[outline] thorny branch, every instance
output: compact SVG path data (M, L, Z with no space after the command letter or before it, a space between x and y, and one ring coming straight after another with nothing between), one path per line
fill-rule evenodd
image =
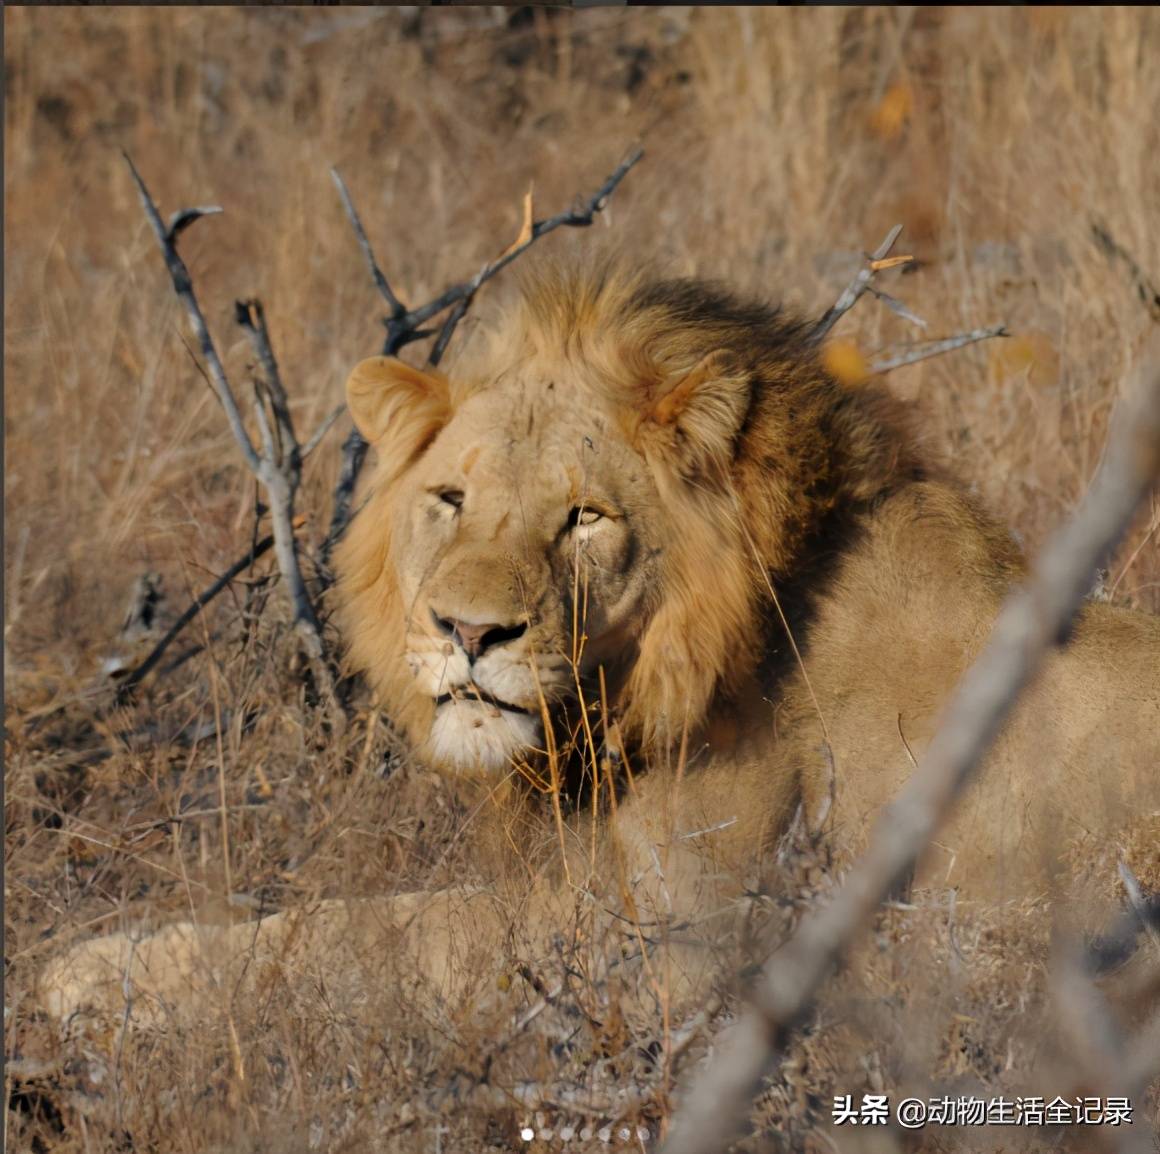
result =
M382 354L393 356L408 344L432 336L436 337L426 362L430 367L439 364L457 327L481 287L525 252L536 240L562 227L589 227L630 170L643 158L643 149L637 147L618 165L596 192L576 206L537 222L530 218L531 197L525 203L525 222L518 239L498 257L484 264L473 277L451 286L425 304L409 310L401 303L380 266L347 187L336 169L330 171L375 285L389 308L383 320L386 331ZM353 494L368 446L355 428L344 442L340 475L335 491L331 526L322 550L324 563L350 519ZM452 310L438 330L422 327L448 310Z
M1031 580L1007 598L983 653L960 681L939 729L907 784L879 818L868 850L829 902L807 914L793 937L764 970L754 1000L692 1090L676 1120L664 1154L700 1154L722 1150L745 1119L763 1076L777 1060L789 1031L809 1009L836 962L896 886L905 878L965 787L1011 708L1051 648L1067 642L1069 628L1091 585L1092 576L1126 530L1135 511L1160 471L1160 342L1145 359L1102 464L1079 511L1050 541L1037 561Z
M180 233L202 216L222 211L217 207L180 210L166 224L129 155L124 155L146 214L160 248L175 291L186 310L208 369L210 381L248 467L268 493L274 548L291 603L294 626L310 660L316 680L337 725L345 718L334 688L334 680L323 648L320 625L303 577L293 525L294 502L300 482L303 452L296 436L286 394L271 345L261 305L258 301L238 302L235 317L249 337L262 370L262 379L255 382L254 410L261 437L262 448L260 454L245 427L237 401L195 295L190 274L175 245Z

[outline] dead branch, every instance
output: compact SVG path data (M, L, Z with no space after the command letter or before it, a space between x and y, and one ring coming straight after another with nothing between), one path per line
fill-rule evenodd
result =
M208 369L210 383L218 397L247 466L267 492L274 548L291 603L294 627L314 669L315 679L337 724L341 724L344 714L334 689L334 679L324 652L319 622L303 578L293 524L293 508L301 476L302 449L296 437L286 394L270 342L261 305L258 301L238 302L235 318L250 338L264 377L255 383L254 412L263 445L259 454L245 427L236 398L195 295L189 271L177 251L176 237L198 218L221 209L185 209L174 214L166 225L129 155L124 154L146 214L164 258L175 291L186 310Z
M331 176L337 188L346 213L371 272L376 287L388 304L390 317L402 317L406 312L405 307L396 296L380 267L349 192L337 169L331 168Z
M902 224L896 224L873 253L866 255L866 264L843 291L836 301L816 323L810 336L814 344L820 344L837 322L854 306L864 293L871 289L871 285L878 272L890 268L901 267L913 262L913 256L893 257L889 256L902 230Z
M123 704L129 697L132 691L156 666L172 643L208 604L212 601L236 578L274 545L274 537L270 535L256 543L248 553L233 564L216 580L192 602L160 639L144 660L122 679L118 686L116 698L118 704Z
M304 463L315 450L345 410L345 404L340 404L331 410L308 440L301 450L301 459Z
M977 342L998 337L1006 337L1010 334L1005 324L996 324L985 328L979 328L944 339L918 343L895 354L878 358L871 361L868 366L871 373L883 374L898 368L939 356Z
M134 689L158 664L170 646L203 609L214 600L239 576L274 545L274 537L270 535L256 542L250 550L232 564L186 608L140 664L134 668L119 682L115 704L122 705L129 699ZM345 405L333 409L320 424L301 451L301 461L306 461L345 410Z
M880 272L913 264L913 256L889 256L902 230L902 224L893 227L875 251L865 256L866 263L813 328L811 335L812 342L819 345L842 317L868 292L897 315L924 330L928 323L902 302L877 287L875 277ZM908 347L895 354L880 357L869 364L870 373L883 374L897 368L941 355L978 341L1010 335L1005 325L997 324L940 340L923 342Z
M161 249L175 292L186 310L209 371L208 380L225 412L232 432L250 469L257 474L261 463L246 430L231 387L193 290L191 277L175 246L177 235L203 216L221 213L220 206L174 212L168 227L162 220L158 210L127 152L125 158L138 191L146 215Z
M383 321L386 331L382 355L395 356L406 345L435 335L436 339L427 358L428 366L436 366L442 358L457 327L481 287L520 256L540 238L562 227L589 227L630 170L643 158L643 149L637 147L617 166L596 192L572 208L540 221L532 221L530 193L525 202L525 220L517 240L498 257L484 264L473 277L449 287L425 304L409 310L401 303L380 266L350 194L338 171L331 169L332 176L375 285L389 308ZM331 525L321 552L324 563L329 559L330 551L350 521L353 493L368 447L356 429L351 431L344 443L339 479L335 489ZM438 330L423 327L446 311L451 310Z
M1160 471L1160 342L1156 343L1143 363L1135 388L1125 400L1108 451L1078 513L1052 537L1038 559L1031 580L1008 597L982 654L962 678L944 714L944 720L910 780L878 819L868 851L852 869L830 902L807 913L793 937L765 968L753 1001L691 1091L676 1121L664 1154L696 1154L721 1150L743 1123L763 1077L777 1061L788 1032L808 1010L839 958L911 868L950 812L1016 700L1050 650L1067 642L1069 628L1091 585L1092 575L1124 534L1135 511Z

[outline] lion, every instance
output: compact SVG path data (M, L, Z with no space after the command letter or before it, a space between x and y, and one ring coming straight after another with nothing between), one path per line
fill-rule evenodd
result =
M490 883L477 888L287 911L254 925L207 931L183 922L137 942L122 934L84 944L50 966L42 985L56 1014L97 1002L121 1007L128 987L169 1006L240 955L346 971L376 933L402 943L424 979L448 996L479 980L479 966L455 963L453 942L469 943L486 969L517 918L541 944L580 899L632 929L672 925L673 998L701 997L717 963L710 943L758 885L776 886L778 843L793 830L824 839L848 863L864 844L873 816L911 774L957 681L986 641L1003 599L1028 571L1018 542L923 445L908 409L876 384L846 385L824 369L810 323L703 281L659 277L604 260L547 265L524 279L516 299L474 333L446 373L379 356L356 365L346 386L350 415L376 455L357 514L336 554L338 619L350 660L418 761L444 773L476 808L475 843ZM1160 800L1160 618L1089 599L1065 647L1053 654L1015 710L958 810L920 862L913 881L991 903L1048 892L1070 844L1115 839L1132 814L1154 813Z

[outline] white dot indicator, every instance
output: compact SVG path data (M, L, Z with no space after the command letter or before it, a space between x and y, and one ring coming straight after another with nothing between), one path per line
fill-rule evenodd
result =
M535 1136L534 1130L530 1127L525 1127L521 1129L520 1135L522 1140L526 1142L531 1142Z

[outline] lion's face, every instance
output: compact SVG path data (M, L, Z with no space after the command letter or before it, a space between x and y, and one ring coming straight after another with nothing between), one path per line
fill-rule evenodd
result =
M623 653L646 616L646 603L656 580L655 490L642 460L610 430L610 420L570 400L567 380L550 388L517 378L477 394L461 406L399 486L391 511L391 555L405 607L405 653L417 691L435 702L428 752L438 763L462 769L502 770L514 756L544 746L543 711L578 695L578 687L595 668Z
M735 684L756 659L758 590L728 471L752 394L749 372L723 349L719 334L670 315L597 277L593 289L550 285L512 312L483 348L463 353L448 378L383 356L360 363L347 383L350 412L378 458L368 499L339 548L339 616L353 665L366 676L394 724L405 732L423 761L463 774L501 772L557 739L579 737L583 711L608 706L623 739L638 751L671 747L702 721L720 684Z

